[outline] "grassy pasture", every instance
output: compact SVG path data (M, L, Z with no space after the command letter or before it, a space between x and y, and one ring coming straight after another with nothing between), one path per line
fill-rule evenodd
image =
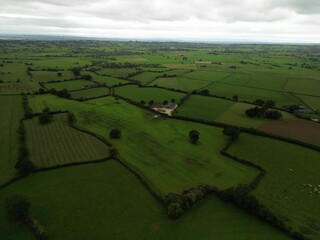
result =
M304 234L311 239L319 239L320 235L320 206L318 203L320 200L320 193L315 189L319 189L320 179L318 171L320 169L319 152L295 145L273 139L244 134L241 134L239 140L231 146L228 152L239 157L250 161L263 167L267 173L253 193L261 202L269 208L295 230Z
M291 105L296 104L301 105L302 103L296 98L288 93L269 90L266 90L246 87L215 83L210 86L204 88L209 90L211 94L219 96L224 96L230 98L235 95L238 95L239 100L252 102L257 99L270 100L274 100L277 107L281 108L285 105Z
M21 94L22 92L27 93L31 93L35 92L39 90L40 86L38 83L32 82L20 82L16 83L0 83L0 94Z
M92 89L88 89L76 91L72 91L71 94L71 98L74 99L87 99L92 98L109 95L109 89L105 88L90 88Z
M289 78L289 80L285 87L288 91L291 91L295 93L307 94L316 96L320 97L320 90L319 92L320 86L320 80L309 79L305 78Z
M21 82L29 82L31 79L29 75L27 75L26 69L27 71L27 67L25 64L21 63L14 62L12 63L4 63L4 67L0 67L0 80L4 81L5 82L15 82L18 80Z
M9 180L16 175L16 171L14 167L18 159L18 151L20 144L18 132L19 127L20 123L20 119L23 117L22 98L21 96L0 96L0 110L1 114L0 121L0 167L0 185Z
M148 104L150 100L154 100L156 102L161 103L165 100L169 101L170 102L173 98L177 102L186 94L171 91L163 89L146 87L140 87L133 85L126 85L128 86L119 87L115 89L115 93L119 95L130 99L134 101L139 102L143 100Z
M90 85L93 84L92 82L84 80L73 80L71 81L67 81L52 83L48 83L44 84L45 87L50 90L50 89L63 90L61 89L74 90L79 90L86 85Z
M131 78L132 80L136 80L140 81L141 84L144 85L156 79L157 77L162 76L163 76L164 72L144 72L142 73L137 75Z
M220 122L243 127L253 127L257 128L265 124L274 122L273 120L263 119L256 119L247 117L244 112L250 108L254 105L243 103L235 102L217 98L200 96L198 95L193 95L187 99L187 100L176 112L177 115L182 116L186 116L194 118ZM282 121L289 119L294 119L294 117L286 112L282 112L283 116Z
M59 72L47 71L32 71L32 80L38 82L46 82L54 80L60 80L58 81L73 79L74 77L73 73L70 71L58 71L63 75L60 77L56 74Z
M236 73L231 76L220 81L220 82L243 86L247 86L261 88L276 90L283 90L284 85L286 80L286 76L284 75L277 75L267 74L263 75L253 74L244 74Z
M115 128L121 129L122 133L121 139L112 141L118 150L120 154L121 159L143 174L160 194L164 195L170 192L179 192L185 189L201 184L208 184L222 188L233 186L238 184L251 182L258 172L256 170L230 160L222 156L219 152L226 143L226 139L222 136L222 129L198 124L175 120L167 119L156 119L153 114L131 105L123 101L116 103L113 98L108 97L91 100L81 103L63 99L48 95L39 95L29 99L32 108L36 111L43 109L47 105L54 110L72 110L76 116L77 120L77 126L100 135L105 138L108 138L108 130ZM188 139L188 132L193 129L197 129L201 135L199 145L191 145Z
M320 97L315 97L303 95L298 95L296 96L300 99L306 104L314 111L318 112L320 115Z
M137 70L132 68L102 68L101 70L97 71L99 74L114 77L120 77L125 78L130 74L137 72Z
M8 196L18 193L25 195L31 202L34 215L46 227L51 239L64 239L68 240L79 239L93 239L100 240L108 238L117 240L132 239L153 239L157 240L164 239L195 239L204 240L212 236L216 236L223 240L230 240L236 237L240 240L254 239L269 240L267 239L284 240L288 238L273 228L240 210L213 197L207 200L187 213L181 219L174 221L168 219L163 208L143 186L134 175L129 172L113 159L103 163L64 168L46 172L39 173L34 176L18 182L3 190L0 199L0 235L12 240L24 239L29 240L35 240L30 231L23 225L16 224L7 220L4 213L4 199Z
M214 82L218 81L227 77L232 73L224 72L205 71L197 70L190 73L184 75L183 77L186 78L194 79L199 80L204 80Z
M155 85L167 88L179 89L180 90L186 91L190 91L205 87L206 86L210 84L210 82L208 81L191 79L180 77L172 77L168 78L159 78L151 83L150 85L154 86Z
M49 167L74 162L79 162L102 159L108 156L108 147L103 142L92 136L75 129L69 126L67 120L67 114L59 114L53 116L53 122L43 125L40 124L37 117L29 120L25 120L24 122L27 134L27 145L30 151L30 160L38 167Z
M102 76L91 72L84 72L85 74L90 75L92 76L92 80L100 83L104 83L108 86L110 86L110 87L115 85L128 83L128 81L113 77Z

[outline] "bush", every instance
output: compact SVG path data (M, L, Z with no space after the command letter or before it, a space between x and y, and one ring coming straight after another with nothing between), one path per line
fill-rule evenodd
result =
M67 116L69 124L72 125L73 125L75 121L75 117L73 113L72 112L68 112Z
M178 218L183 214L183 210L180 205L180 204L176 202L177 203L171 203L168 207L168 216L173 219L177 219Z
M46 124L52 121L53 116L50 114L50 110L47 106L47 108L43 109L43 111L39 116L39 123L42 124Z
M189 133L189 138L192 143L195 144L199 141L199 137L200 133L196 130L191 130Z
M112 129L110 132L109 137L113 139L119 139L121 136L121 131L118 129Z
M30 213L30 209L31 205L27 199L23 196L19 195L13 195L15 196L8 197L5 201L7 216L10 219L14 221L26 222L28 217Z

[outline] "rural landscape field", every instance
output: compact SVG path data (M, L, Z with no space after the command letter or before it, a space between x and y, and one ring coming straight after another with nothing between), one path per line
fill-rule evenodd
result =
M61 239L71 240L76 239L159 239L276 240L297 239L316 240L320 238L320 45L270 44L223 44L168 42L71 40L27 40L2 39L0 46L0 239L8 240Z

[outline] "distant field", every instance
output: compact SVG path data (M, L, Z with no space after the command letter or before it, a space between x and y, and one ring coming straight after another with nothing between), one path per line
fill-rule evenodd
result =
M137 75L131 78L133 80L137 80L142 84L144 85L154 80L158 77L163 75L164 74L166 73L162 72L144 72L142 73Z
M0 69L0 80L4 81L5 82L15 82L18 80L21 82L28 82L31 80L30 76L28 76L26 72L27 68L27 67L25 64L13 62L14 63L4 63L2 68L1 66Z
M115 88L115 93L123 97L125 97L137 102L139 102L143 100L148 104L150 100L153 100L158 103L162 103L165 99L166 100L170 102L173 99L177 102L181 101L180 100L185 94L167 90L163 89L146 87L140 87L132 85L129 85L121 87Z
M20 144L18 132L19 127L20 123L20 119L23 117L22 98L21 96L0 96L0 110L1 114L0 121L0 158L0 185L9 180L16 175L16 171L14 167L18 159L18 151Z
M99 87L101 88L95 88L87 89L76 91L72 91L71 94L71 98L74 99L86 99L98 97L103 96L105 96L109 94L109 89Z
M256 175L257 171L223 157L219 152L227 142L223 136L222 129L198 124L175 120L165 119L167 120L155 119L153 114L131 105L123 101L116 103L113 98L109 97L86 101L81 103L45 95L40 95L29 99L30 104L35 111L43 109L47 104L54 109L66 110L70 109L74 112L77 118L77 126L100 135L105 138L108 138L109 131L113 128L118 128L122 130L122 135L121 139L112 141L119 151L121 159L129 164L143 174L152 184L161 195L165 195L170 192L179 192L185 189L201 184L209 184L220 188L224 188L236 185L240 183L250 183ZM189 143L188 134L191 129L197 129L201 135L199 145L193 145Z
M167 88L178 89L178 90L189 91L196 90L200 88L204 87L210 84L210 82L208 81L191 79L180 77L172 77L168 78L159 78L151 83L150 85L153 86L155 85Z
M95 74L91 72L84 72L84 74L93 76L92 77L92 80L101 83L103 83L110 87L115 85L128 83L130 81L128 81L113 77L108 77Z
M231 73L225 72L204 71L203 71L198 70L184 75L183 77L186 78L201 80L204 80L214 82L218 81L231 75Z
M102 68L101 70L97 71L100 75L101 74L108 76L117 77L121 77L125 78L130 74L137 72L137 70L132 68Z
M0 235L12 240L34 240L31 232L23 225L15 224L7 220L3 210L3 202L6 197L18 193L25 195L29 198L35 215L46 228L50 235L50 239L64 239L68 240L79 239L103 239L110 238L115 240L138 239L170 240L177 239L195 239L204 240L211 236L216 236L223 240L233 240L235 235L240 240L254 239L258 238L262 240L284 240L288 239L285 235L233 206L222 202L214 198L208 199L185 215L179 220L174 221L168 219L163 208L156 200L143 186L136 177L114 160L103 163L65 168L37 174L31 178L24 179L3 190L0 199Z
M252 102L257 99L270 100L274 100L277 107L281 108L285 105L291 105L295 104L299 105L303 104L297 99L288 93L282 92L272 91L247 87L237 86L226 84L221 84L217 83L210 86L204 88L209 90L211 94L219 96L223 96L231 98L235 95L238 95L239 100Z
M261 88L276 90L283 90L284 85L286 80L286 76L284 75L277 75L267 74L263 75L253 74L246 74L236 73L231 76L221 81L220 82L238 85L243 86L247 86Z
M274 120L249 118L245 114L245 110L253 107L254 106L249 104L243 103L230 101L222 99L210 97L206 97L197 95L193 95L187 99L182 106L177 109L176 114L179 116L184 116L212 121L220 122L243 127L259 127L265 124L274 122ZM283 117L280 122L290 119L294 119L295 117L285 112L282 111Z
M27 134L27 145L30 150L30 160L38 167L49 167L74 162L79 162L102 159L108 156L108 147L103 142L92 136L75 129L68 125L66 114L58 114L53 116L53 120L50 124L41 125L36 117L30 120L25 120L24 122Z
M320 90L319 92L320 86L320 80L309 79L305 78L289 78L289 80L285 88L289 91L291 91L295 93L299 93L312 95L320 97Z
M27 93L32 93L39 90L40 86L38 83L32 82L20 82L18 83L0 83L0 94L21 94L22 92Z
M245 134L241 134L239 140L234 144L232 144L228 152L239 157L250 161L263 167L267 172L265 176L254 191L254 195L264 204L296 231L300 232L311 239L319 239L320 235L320 205L318 204L320 200L320 193L318 192L320 180L320 175L317 173L320 168L320 153L306 148L273 139L249 135Z
M46 82L54 80L68 80L74 78L74 76L72 72L70 71L61 71L57 72L49 71L32 71L32 80L38 82ZM63 75L59 76L57 75L57 73L61 73Z
M306 104L314 111L318 112L320 115L320 97L314 97L303 95L296 95Z
M72 81L67 81L54 83L50 83L44 84L45 87L50 90L50 89L63 90L61 89L74 90L79 90L86 85L90 85L94 83L89 81L83 80L74 80Z

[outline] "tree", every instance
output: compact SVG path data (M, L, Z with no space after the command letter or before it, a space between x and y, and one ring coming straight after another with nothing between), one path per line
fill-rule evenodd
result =
M262 106L265 105L265 101L261 99L257 99L252 103L254 104Z
M276 104L275 101L271 100L267 100L265 103L265 105L268 109L269 108L275 107Z
M171 99L171 102L174 103L175 103L175 99Z
M197 144L198 140L199 142L199 137L200 133L196 130L191 130L189 133L189 137L190 141L194 144Z
M166 101L165 99L163 102L163 105L167 105L168 103L167 99Z
M115 96L116 103L119 103L119 97Z
M209 90L205 89L204 90L198 91L198 94L207 96L208 94L209 96Z
M236 140L237 139L238 139L240 131L240 129L238 127L228 126L224 128L223 133L225 135L229 136L232 141Z
M90 80L88 81L92 80L92 76L87 74L82 76L84 78L82 79L88 80Z
M119 139L121 136L121 131L118 129L112 129L110 132L109 137L113 139Z
M62 73L61 72L57 72L57 76L60 77L62 76Z
M35 167L33 163L27 158L23 158L19 160L15 166L19 171L19 172L22 176L26 176L34 172L35 171Z
M182 215L183 211L183 210L180 205L179 203L175 202L176 203L172 203L168 206L167 211L168 209L168 216L173 219L177 219L178 218Z
M72 71L75 77L76 75L76 77L80 76L80 70L81 72L80 68L74 67L72 70Z
M150 100L149 103L150 107L151 106L154 104L154 100Z
M50 115L50 110L47 106L47 108L43 109L43 111L39 116L39 123L41 124L45 124L51 122L52 118L53 118L51 114Z
M73 113L72 112L68 112L67 116L69 124L72 125L73 125L75 121L75 117Z
M14 221L17 221L26 222L28 218L29 217L31 204L29 202L24 196L18 195L14 195L10 197L9 197L5 200L5 204L7 215L8 218Z
M233 97L233 101L238 101L238 95L234 95Z
M143 100L141 100L140 103L144 105L145 105L145 101Z

